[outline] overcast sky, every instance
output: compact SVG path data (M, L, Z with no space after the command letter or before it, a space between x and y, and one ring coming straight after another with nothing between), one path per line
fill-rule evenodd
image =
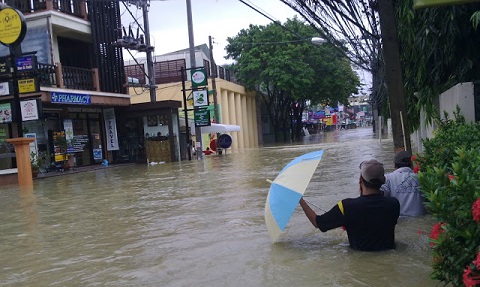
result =
M194 38L195 45L208 44L208 37L212 36L214 40L213 51L215 62L219 65L226 63L224 49L227 44L226 37L233 37L242 29L248 28L249 24L260 25L268 25L271 20L237 0L191 0ZM155 48L155 54L159 55L178 50L189 48L186 0L168 0L164 1L152 0L148 16L151 36L151 43ZM248 3L257 8L272 19L284 22L289 18L293 18L296 13L290 8L278 0L244 0ZM130 9L135 16L140 17L138 21L143 25L142 12L131 5ZM127 26L131 18L126 11L122 17L122 25ZM129 54L125 52L125 58L131 58ZM143 58L145 53L138 55Z

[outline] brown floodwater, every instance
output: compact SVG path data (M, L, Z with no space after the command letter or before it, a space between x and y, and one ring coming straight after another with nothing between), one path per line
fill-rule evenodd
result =
M369 127L359 129L334 131L306 137L301 144L279 145L209 156L204 159L154 165L138 164L104 168L100 170L35 180L33 191L21 191L15 185L0 190L0 286L255 286L436 286L437 282L430 279L431 263L428 234L434 221L432 217L400 219L396 229L397 249L393 251L369 253L350 250L345 232L339 229L323 233L313 228L299 206L276 244L272 244L264 222L264 209L269 187L268 179L273 180L282 167L295 157L307 152L323 149L325 153L305 194L307 200L318 213L328 210L341 198L358 196L358 166L361 161L374 158L384 162L388 172L393 169L393 142L388 139L377 140Z

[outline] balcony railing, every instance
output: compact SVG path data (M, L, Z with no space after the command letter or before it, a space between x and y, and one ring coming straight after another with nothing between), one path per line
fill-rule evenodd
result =
M39 63L38 66L38 79L40 86L72 89L79 90L88 90L99 91L100 89L99 84L98 69L88 69L63 66L59 63L55 65Z
M48 10L58 11L75 16L80 18L87 19L86 0L0 0L0 2L8 5L13 8L17 9L23 13L26 14Z

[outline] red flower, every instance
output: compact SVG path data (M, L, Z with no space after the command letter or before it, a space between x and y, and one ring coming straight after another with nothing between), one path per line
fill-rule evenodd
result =
M411 157L411 161L414 162L416 159L416 155L412 155Z
M418 164L414 167L413 171L414 173L418 173L420 170L420 164Z
M472 263L474 263L477 269L480 269L480 251L477 255L476 260L472 261Z
M480 198L476 200L472 206L472 213L474 221L476 221L478 224L480 221Z
M479 275L477 271L472 270L472 269L469 264L464 270L463 275L463 284L467 287L473 287L478 286L479 283L480 285L480 273Z
M449 180L451 181L456 179L456 176L449 174L448 177Z
M432 226L432 230L430 236L431 239L435 241L438 240L438 239L440 235L445 233L445 231L443 228L446 224L442 222L440 222ZM430 241L430 245L432 248L435 244L436 243L432 241L431 243Z

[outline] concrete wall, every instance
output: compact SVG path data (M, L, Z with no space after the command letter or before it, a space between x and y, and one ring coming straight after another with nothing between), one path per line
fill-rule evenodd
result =
M471 123L475 122L474 86L472 82L465 83L460 83L446 91L439 96L437 108L440 114L441 119L445 119L444 112L447 112L449 119L453 119L456 108L458 105L460 108L460 112L465 118L467 123ZM437 127L436 123L429 124L426 120L425 112L422 110L420 114L420 125L419 129L411 135L412 145L412 149L417 149L413 152L423 153L423 148L422 141L427 138L432 138Z

